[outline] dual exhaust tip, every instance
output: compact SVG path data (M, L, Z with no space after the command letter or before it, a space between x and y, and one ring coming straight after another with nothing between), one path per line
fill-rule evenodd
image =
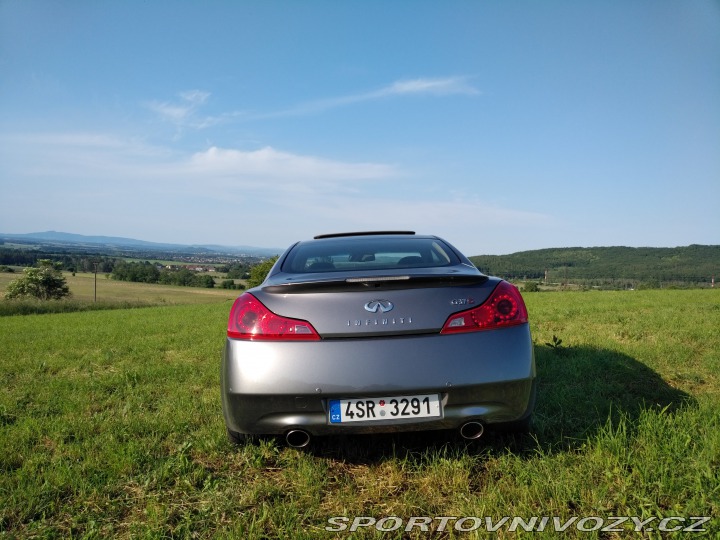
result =
M303 448L308 446L311 441L311 435L307 431L299 429L294 429L287 432L285 436L286 443L291 447L296 448ZM460 435L465 439L471 440L475 440L481 437L484 432L484 427L482 423L477 421L469 421L462 425L459 430Z

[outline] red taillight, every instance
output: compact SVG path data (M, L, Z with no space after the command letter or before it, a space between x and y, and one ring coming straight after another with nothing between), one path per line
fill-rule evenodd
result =
M233 338L252 340L320 340L319 336L311 324L306 321L282 317L273 313L251 294L245 293L235 300L230 312L228 324L227 336Z
M481 306L469 310L454 314L447 320L441 332L442 334L462 332L470 332L523 324L528 322L528 314L523 300L517 288L503 280L495 289L488 299Z

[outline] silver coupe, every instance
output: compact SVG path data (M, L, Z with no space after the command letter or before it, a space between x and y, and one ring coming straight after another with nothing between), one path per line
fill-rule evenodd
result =
M239 295L230 311L221 371L222 406L229 438L238 443L257 436L284 435L289 446L305 447L315 435L454 429L467 439L479 438L487 426L527 430L535 402L536 368L526 306L516 287L500 278L484 275L452 245L438 237L401 231L330 234L295 243L280 256L261 285Z

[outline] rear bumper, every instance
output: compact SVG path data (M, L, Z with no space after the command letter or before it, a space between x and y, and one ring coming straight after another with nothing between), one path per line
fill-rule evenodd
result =
M303 429L314 435L424 430L457 428L469 420L477 420L487 424L510 422L527 417L532 411L535 380L534 353L528 324L521 326L469 334L408 336L389 339L360 339L313 342L256 342L227 339L221 370L222 403L226 424L231 431L248 434L282 434L291 429ZM425 394L438 393L443 401L441 418L362 422L338 425L329 423L329 399Z

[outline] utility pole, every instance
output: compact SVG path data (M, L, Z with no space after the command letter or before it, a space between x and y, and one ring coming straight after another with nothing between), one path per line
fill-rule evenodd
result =
M96 304L97 300L97 277L98 267L99 261L91 261L94 266L94 301Z

